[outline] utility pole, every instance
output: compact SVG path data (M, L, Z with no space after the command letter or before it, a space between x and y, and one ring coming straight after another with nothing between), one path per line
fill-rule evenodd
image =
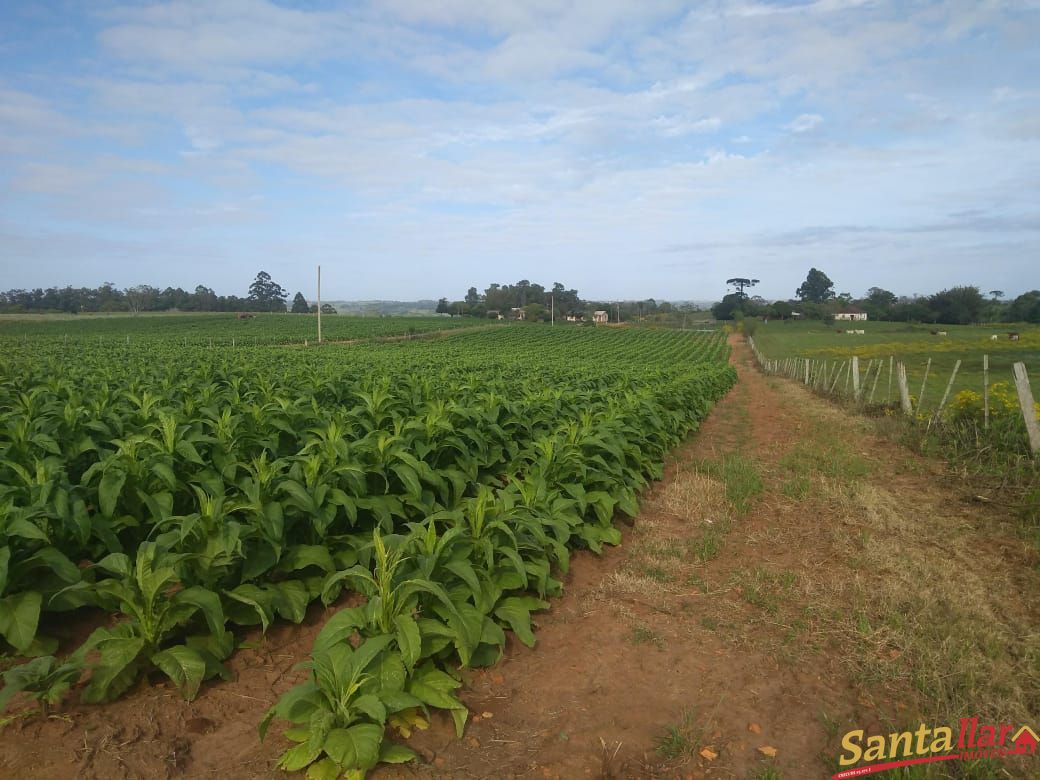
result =
M621 322L620 313L620 302L618 302L617 305L617 315L616 322L619 323Z
M551 326L554 326L554 291L551 295Z
M321 311L321 266L318 264L317 271L317 300L318 316L317 320L318 338L318 343L322 344Z

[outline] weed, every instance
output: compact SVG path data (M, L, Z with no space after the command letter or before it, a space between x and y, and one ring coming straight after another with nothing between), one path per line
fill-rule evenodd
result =
M633 628L632 635L632 642L638 645L651 643L659 647L663 647L663 640L658 634L648 627L639 625Z
M836 719L830 717L826 711L821 710L819 714L819 719L829 738L832 739L836 738L840 730L840 722Z
M715 527L708 527L698 538L689 542L691 552L696 559L702 563L705 563L717 557L721 549L722 541L722 533Z
M700 733L695 727L695 712L690 708L684 708L681 713L679 723L666 727L665 732L657 741L656 749L659 755L669 760L673 760L693 755L696 751L700 740Z
M704 460L698 466L699 470L711 477L721 480L725 486L726 496L738 513L743 514L747 512L753 500L763 492L764 488L761 476L755 464L750 460L738 454L731 453L715 460Z
M782 488L782 493L787 497L796 500L802 500L810 493L811 487L811 482L807 476L800 475L784 481Z

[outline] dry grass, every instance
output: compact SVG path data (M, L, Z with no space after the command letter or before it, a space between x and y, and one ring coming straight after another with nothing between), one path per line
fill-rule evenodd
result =
M651 507L658 512L691 523L714 524L728 519L730 510L726 498L726 488L723 482L688 468L679 471L654 500Z

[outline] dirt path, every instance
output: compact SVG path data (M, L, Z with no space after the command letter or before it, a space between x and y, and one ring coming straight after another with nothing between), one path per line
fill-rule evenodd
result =
M504 660L492 669L467 673L464 698L474 716L460 741L442 717L410 740L424 761L374 773L375 777L539 778L628 777L815 778L835 772L841 734L854 726L875 733L975 715L1021 722L1040 711L1040 614L1035 603L1040 584L1035 546L1021 536L1014 519L969 503L970 495L942 477L942 468L874 435L871 422L848 416L791 382L763 377L753 366L747 347L733 341L740 381L668 465L665 479L651 491L622 545L601 556L575 554L563 597L538 619L538 644L532 651L511 640ZM317 608L303 626L281 626L232 659L237 682L208 686L193 704L161 686L145 687L120 702L100 708L72 706L63 720L12 722L0 736L0 777L279 777L272 764L286 744L276 732L259 745L255 726L271 703L301 676L292 666L305 657L323 615ZM1003 762L1000 766L1024 775L1037 768Z

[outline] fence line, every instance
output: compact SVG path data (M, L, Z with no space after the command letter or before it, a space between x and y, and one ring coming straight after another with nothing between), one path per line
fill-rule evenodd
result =
M877 360L876 369L872 358L861 378L858 355L829 366L828 361L819 361L809 358L786 358L782 360L771 360L764 356L752 337L748 337L748 343L761 369L766 373L782 376L802 383L818 394L849 401L861 408L883 408L892 406L891 393L894 373L899 393L899 406L905 416L923 420L922 401L932 362L928 359L915 408L909 392L906 365L890 356L888 360L888 386L883 403L874 403L875 391L885 363L884 358ZM1019 403L1029 440L1030 451L1035 455L1040 451L1040 424L1025 365L1019 361L1013 365L1013 379L1017 390ZM941 418L963 360L957 360L938 406L927 417L929 427ZM989 356L983 354L983 382L984 428L988 430L990 423L989 370ZM868 395L864 398L866 388L873 370L877 370Z

